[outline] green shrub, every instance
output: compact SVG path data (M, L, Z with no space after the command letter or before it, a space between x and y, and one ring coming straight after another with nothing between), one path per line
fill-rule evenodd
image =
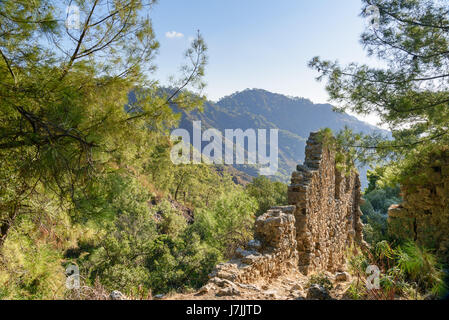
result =
M407 280L416 283L422 292L428 292L441 297L447 289L444 282L444 273L441 266L437 261L436 257L426 249L416 245L412 242L407 242L401 246L399 246L396 252L396 256L397 264Z
M252 183L251 183L246 186L246 190L249 195L255 198L258 204L258 209L255 216L261 215L268 211L271 207L285 205L287 204L287 185L284 183L271 181L271 180L264 176L260 176L253 179Z
M222 196L211 209L201 209L197 211L195 218L194 229L208 245L223 253L225 258L231 257L237 248L245 245L253 237L253 228L257 206L256 200L244 192L240 192L236 191Z
M430 253L427 249L421 247L412 242L408 242L397 246L392 246L385 240L377 243L368 250L363 252L359 250L354 250L356 253L349 256L348 262L349 266L349 270L356 278L352 284L348 294L354 297L368 299L394 299L397 295L410 299L420 299L427 295L442 297L447 290L444 280L444 273L441 266L437 261L434 255ZM367 277L366 268L370 265L374 265L378 267L380 271L379 277L380 283L380 289L369 290L364 285Z

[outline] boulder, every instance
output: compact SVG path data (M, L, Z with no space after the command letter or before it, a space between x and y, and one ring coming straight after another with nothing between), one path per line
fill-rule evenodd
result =
M215 286L213 286L213 285L209 283L205 285L199 289L198 294L199 295L203 295L208 294L215 290Z
M323 287L317 284L314 284L308 288L307 295L307 299L310 300L332 300L332 299L328 291Z
M221 289L217 292L216 296L220 297L229 296L240 296L241 294L240 290L239 290L235 287L227 287L222 289Z
M339 272L335 274L335 281L340 282L344 282L349 281L350 277L349 273L345 272Z

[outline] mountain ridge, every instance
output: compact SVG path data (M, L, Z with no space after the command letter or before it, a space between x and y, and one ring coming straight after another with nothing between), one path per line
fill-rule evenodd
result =
M307 138L311 132L327 127L336 132L347 126L357 132L369 133L378 132L389 134L387 131L362 121L351 115L334 111L331 104L315 104L307 98L291 97L277 93L273 93L263 89L246 89L221 98L218 102L206 101L202 111L193 111L187 112L180 110L175 111L183 113L179 126L191 132L193 131L192 122L201 120L203 128L215 128L223 133L225 129L279 129L279 170L277 175L271 178L288 183L291 172L295 170L296 165L302 163L304 156L304 149ZM257 176L258 169L249 165L234 165L235 168L252 176ZM362 185L366 186L365 168L361 168L361 174Z

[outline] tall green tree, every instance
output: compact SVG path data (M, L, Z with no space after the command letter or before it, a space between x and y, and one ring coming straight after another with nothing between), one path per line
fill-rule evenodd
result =
M380 119L381 123L388 126L392 132L393 139L387 140L377 136L366 137L359 135L353 135L345 141L348 148L356 147L363 150L359 156L374 156L381 160L388 156L392 159L404 159L415 153L424 152L432 146L445 145L449 144L449 9L449 1L405 0L363 0L362 16L367 18L369 25L361 36L361 42L368 55L377 57L384 67L374 67L364 64L352 63L346 66L316 57L311 60L310 65L320 73L319 80L326 79L328 91L332 100L339 104L338 110L343 111L348 110L361 114L376 114Z
M151 75L155 68L153 60L160 44L156 41L149 14L153 0L85 0L63 1L37 0L0 1L0 157L2 164L0 171L0 248L18 216L38 214L32 199L45 194L47 201L57 201L64 205L75 209L89 183L99 179L111 169L111 165L133 164L154 148L156 137L177 122L177 116L173 114L170 103L182 108L194 108L200 106L203 100L202 96L190 93L202 89L207 48L200 34L185 53L187 64L182 67L182 73L169 92L162 95ZM65 11L70 6L75 6L79 16L69 17ZM128 104L128 93L135 88L136 100ZM66 22L73 18L75 24Z

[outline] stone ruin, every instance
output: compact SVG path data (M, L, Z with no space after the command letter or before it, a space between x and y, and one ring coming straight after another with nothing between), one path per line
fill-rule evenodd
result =
M265 279L276 278L285 273L296 268L298 260L296 248L296 238L295 219L293 215L294 210L294 206L280 207L273 208L258 218L255 224L255 239L249 242L247 250L238 249L235 257L228 262L218 265L211 275L212 281L215 278L224 279L240 283L251 283L262 277Z
M248 284L256 281L261 278L266 279L276 278L287 272L297 270L305 274L322 271L336 272L344 269L346 251L354 241L364 245L362 234L362 224L360 218L362 214L359 208L361 200L361 195L359 175L355 172L348 174L340 172L337 168L335 158L335 152L318 140L318 133L311 133L307 143L305 161L303 165L298 165L297 170L292 175L291 184L288 189L288 198L289 206L272 208L266 213L258 218L255 223L255 238L249 242L246 250L238 249L235 257L226 263L219 264L211 274L210 285L219 284L225 281Z
M353 241L364 245L362 234L363 226L360 218L362 214L359 207L361 203L361 185L358 173L353 171L346 173L338 171L335 158L335 152L320 142L318 133L311 133L306 146L305 164L297 166L297 171L293 172L291 182L288 191L288 203L295 206L294 214L296 221L297 249L299 257L298 267L302 273L306 274L311 271L322 270L333 272L343 268L345 261L345 252Z
M424 157L420 158L420 163L413 168L413 172L409 173L407 178L402 182L401 189L402 203L390 207L388 213L388 224L389 234L401 240L407 240L412 241L433 251L441 261L447 264L449 263L449 146L441 146L440 148Z

